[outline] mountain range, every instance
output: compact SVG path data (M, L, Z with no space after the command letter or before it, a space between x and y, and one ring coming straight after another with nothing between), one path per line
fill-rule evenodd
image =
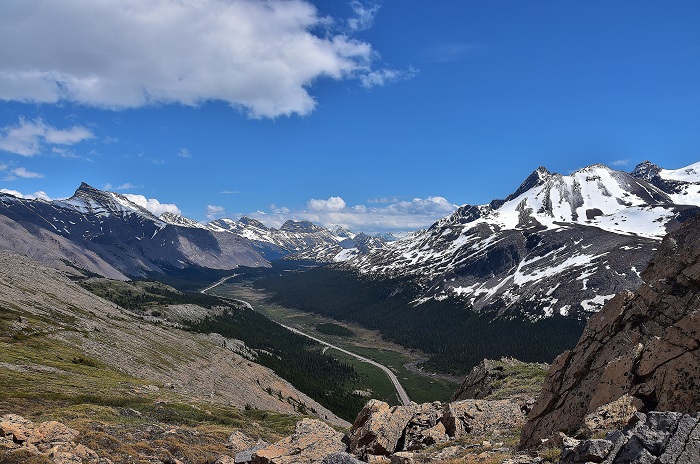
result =
M288 221L278 230L246 217L236 221L224 218L205 225L174 213L165 213L158 217L121 194L100 190L83 183L70 198L63 200L24 199L0 192L0 250L19 253L56 268L92 273L115 279L125 279L192 267L228 270L239 266L266 267L273 260L287 257L322 262L344 259L384 245L386 238L368 236L338 229L335 233L306 221Z
M276 230L252 218L222 219L203 224L169 212L158 217L121 194L103 191L83 183L69 199L49 201L24 199L0 193L0 251L17 252L59 269L93 273L116 279L135 278L194 267L227 270L240 266L267 267L271 261L283 258L328 263L366 279L405 279L416 289L413 304L449 300L481 313L504 319L518 318L533 321L556 315L584 320L617 292L636 289L642 282L639 275L663 236L700 210L700 162L677 170L666 170L645 160L628 173L595 164L568 175L553 173L540 166L509 196L483 205L464 205L429 227L396 241L390 236L356 234L339 227L330 230L307 221L288 221Z
M640 273L664 236L688 218L698 214L700 202L700 163L676 170L664 170L646 160L629 173L615 170L603 165L592 165L568 175L552 173L543 167L538 168L508 198L483 205L463 205L453 214L410 236L367 254L354 258L340 265L366 279L408 278L419 288L414 305L430 300L456 300L475 311L506 319L515 317L536 320L556 315L586 319L617 293L623 290L634 290L641 284Z

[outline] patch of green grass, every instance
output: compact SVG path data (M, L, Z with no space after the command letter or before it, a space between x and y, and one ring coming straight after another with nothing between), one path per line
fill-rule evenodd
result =
M438 401L447 402L458 387L458 384L439 378L433 378L413 373L403 366L411 360L400 353L394 351L356 347L352 350L361 355L374 360L390 368L395 374L408 394L412 401L419 403Z
M490 400L505 399L520 395L537 396L541 390L547 374L547 369L536 364L517 364L513 365L506 362L498 361L495 363L501 370L497 379L492 381L493 393L485 398Z

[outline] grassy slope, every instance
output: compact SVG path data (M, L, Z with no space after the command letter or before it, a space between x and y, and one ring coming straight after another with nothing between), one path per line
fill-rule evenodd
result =
M173 457L191 462L205 462L227 452L225 445L228 435L234 430L240 430L252 437L275 440L291 432L298 417L256 410L240 410L234 407L198 402L155 385L151 382L124 374L87 355L71 344L57 339L49 333L12 334L11 325L20 318L35 327L40 327L48 322L27 313L2 306L0 316L0 414L16 413L35 421L59 420L81 432L77 441L99 451L101 456L120 462L148 462L146 457L159 458ZM83 336L77 331L74 336Z

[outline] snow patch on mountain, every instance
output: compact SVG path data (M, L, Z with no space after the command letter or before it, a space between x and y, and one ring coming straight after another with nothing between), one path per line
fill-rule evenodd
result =
M631 175L602 165L592 165L568 175L553 173L542 167L534 171L512 195L485 205L463 205L453 214L438 221L430 227L364 255L353 256L345 253L342 266L370 277L387 278L410 276L421 290L415 304L431 299L456 298L475 310L493 312L499 317L523 317L534 320L557 315L585 318L608 297L623 289L633 289L642 282L636 269L642 269L659 240L672 228L687 217L697 214L699 202L686 192L700 177L700 163L681 170L667 171L649 163L638 166ZM676 197L683 194L687 205L677 202Z

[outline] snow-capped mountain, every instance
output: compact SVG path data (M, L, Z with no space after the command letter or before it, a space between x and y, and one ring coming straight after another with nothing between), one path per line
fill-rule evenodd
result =
M313 261L318 262L331 262L341 260L347 254L353 256L366 253L375 248L380 248L387 241L381 238L373 238L361 233L356 234L341 227L336 227L331 230L319 226L307 221L298 221L288 220L278 229L268 227L256 220L244 216L238 221L226 218L213 221L207 224L207 228L214 231L228 232L249 240L258 251L269 260L282 258Z
M122 195L97 189L83 183L69 199L53 201L23 199L0 193L0 250L23 254L55 267L70 265L113 278L142 276L152 272L162 272L168 269L198 266L219 269L232 269L240 265L265 266L270 264L246 240L231 234L214 232L170 216L159 218ZM184 223L176 225L177 220Z
M700 204L700 162L692 164L683 168L672 170L663 169L649 161L645 161L640 164L632 171L632 176L643 179L667 193L673 200L676 204Z
M505 199L478 206L466 205L424 230L363 255L353 257L342 266L365 275L380 278L411 277L422 289L416 303L432 298L436 299L457 298L476 311L491 312L506 318L523 316L532 320L557 315L585 318L621 289L633 289L642 283L638 274L645 266L661 238L685 219L698 213L699 199L700 163L678 170L664 170L644 162L630 174L599 165L589 166L570 175L552 173L541 167L534 171L515 192Z

